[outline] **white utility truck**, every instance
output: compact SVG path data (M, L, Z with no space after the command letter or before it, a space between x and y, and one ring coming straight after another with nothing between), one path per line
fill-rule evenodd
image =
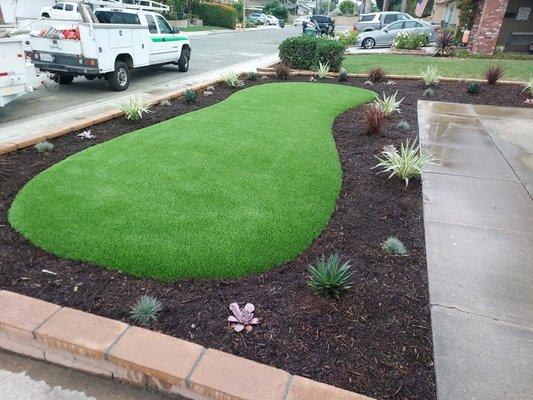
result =
M70 84L76 76L84 76L88 79L103 78L107 80L111 89L117 91L127 90L130 82L130 71L135 68L158 65L176 64L180 72L186 72L189 67L191 52L189 39L171 26L161 14L152 11L158 3L145 0L114 1L108 0L78 2L78 10L81 20L73 25L71 29L55 29L51 18L49 29L33 32L26 43L29 48L25 53L40 70L52 73L55 80L61 84ZM92 9L86 4L104 3L106 7Z
M0 107L4 106L8 103L32 91L38 87L43 83L45 76L38 74L34 66L30 60L26 59L24 52L24 38L20 36L14 36L12 37L4 37L0 38Z

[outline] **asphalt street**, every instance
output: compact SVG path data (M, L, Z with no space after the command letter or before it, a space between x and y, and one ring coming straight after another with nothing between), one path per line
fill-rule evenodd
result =
M286 38L301 33L301 28L291 26L281 29L275 29L214 34L202 36L191 36L192 57L189 72L181 73L177 70L177 66L170 65L161 67L146 68L133 71L132 80L129 91L138 90L142 91L156 86L185 79L213 70L263 57L277 52L279 44ZM0 108L0 124L24 119L99 100L109 100L124 94L109 91L106 80L97 80L89 81L82 77L77 77L72 85L54 85L51 90L43 86L34 92L12 102L5 107Z

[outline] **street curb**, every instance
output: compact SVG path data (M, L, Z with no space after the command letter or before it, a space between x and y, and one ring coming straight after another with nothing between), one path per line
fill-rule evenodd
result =
M23 355L143 387L149 387L168 394L176 394L195 400L321 400L325 399L346 400L373 400L368 397L301 377L292 375L285 371L190 342L109 319L7 291L0 290L0 348Z
M446 82L487 82L483 79L444 77L439 77L439 81ZM402 75L386 74L386 79L397 79L416 80L420 80L423 78L418 75ZM296 76L316 76L316 71L306 70L299 70L291 69L291 75ZM272 68L257 68L257 72L260 74L269 75L275 74L275 70ZM507 84L524 85L528 82L503 80L499 80L497 84ZM368 74L357 74L351 73L347 75L350 77L368 78ZM340 74L336 72L331 72L328 74L332 77L336 77Z
M121 117L125 114L118 108L112 108L107 111L82 120L67 124L58 129L34 136L26 137L8 142L0 143L0 155L2 155L34 145L43 141L55 138L88 128L94 125L117 118ZM151 96L146 104L151 106L162 101L181 98L187 89L196 91L204 89L209 86L214 85L222 81L222 79L218 78L171 92L160 96Z

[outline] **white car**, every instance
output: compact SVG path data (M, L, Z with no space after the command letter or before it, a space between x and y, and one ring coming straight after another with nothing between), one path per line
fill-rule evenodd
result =
M304 22L309 22L311 17L309 15L305 15L305 16L298 17L293 21L293 25L296 26L302 26Z
M77 21L81 20L81 16L79 12L78 2L59 2L50 7L41 7L41 16L45 18L49 18L57 20L72 20Z
M276 17L272 15L266 15L267 21L269 25L279 25L279 19Z

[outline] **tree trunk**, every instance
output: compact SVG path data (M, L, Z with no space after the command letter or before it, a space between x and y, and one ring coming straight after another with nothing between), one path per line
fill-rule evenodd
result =
M408 0L402 0L401 8L401 12L403 12L403 13L407 12Z
M371 11L371 1L369 0L365 0L364 13L370 13Z
M390 0L384 0L383 3L382 11L384 11L382 12L388 11Z

